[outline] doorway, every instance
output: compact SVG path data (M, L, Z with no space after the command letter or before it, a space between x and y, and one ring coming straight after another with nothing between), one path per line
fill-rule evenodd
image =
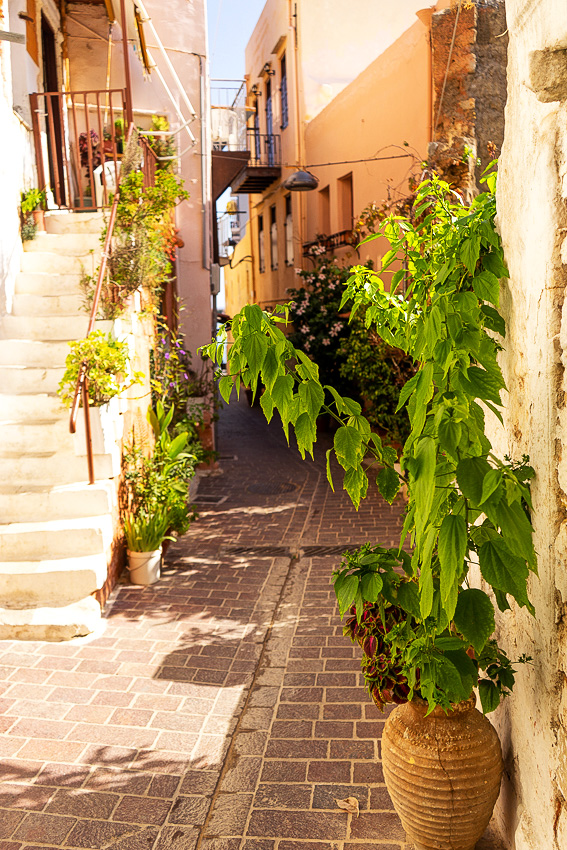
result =
M64 143L63 125L60 107L60 99L56 97L46 97L45 102L46 114L45 118L46 126L49 167L49 180L57 206L66 206L63 147ZM57 53L55 35L53 29L42 12L41 19L42 61L43 65L43 88L45 92L57 93L59 89L57 66Z

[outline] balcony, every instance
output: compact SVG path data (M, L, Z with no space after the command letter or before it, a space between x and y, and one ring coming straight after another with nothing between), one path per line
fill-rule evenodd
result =
M331 252L342 246L348 246L355 247L357 243L353 241L353 230L344 230L335 233L327 237L323 236L314 241L303 244L303 256L311 256L313 249L317 246L321 246L327 252Z

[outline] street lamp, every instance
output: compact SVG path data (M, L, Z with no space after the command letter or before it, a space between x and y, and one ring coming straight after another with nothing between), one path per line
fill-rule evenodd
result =
M291 191L296 191L300 192L309 191L316 189L319 183L319 179L309 172L304 170L300 170L293 173L282 183L284 189Z

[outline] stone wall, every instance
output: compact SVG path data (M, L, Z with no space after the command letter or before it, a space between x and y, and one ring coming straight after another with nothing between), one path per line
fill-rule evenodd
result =
M509 31L508 92L505 139L501 156L498 189L498 218L511 277L503 286L502 309L508 329L501 360L509 391L503 429L493 421L490 434L497 452L517 458L528 453L537 474L532 488L534 509L532 517L540 575L531 579L530 594L536 608L536 618L516 608L499 616L499 637L512 659L526 652L533 657L533 664L519 668L515 692L494 715L503 743L506 776L496 813L507 847L522 850L564 850L567 846L567 383L567 311L564 299L567 282L567 64L564 57L567 44L567 7L563 0L507 0L507 23Z

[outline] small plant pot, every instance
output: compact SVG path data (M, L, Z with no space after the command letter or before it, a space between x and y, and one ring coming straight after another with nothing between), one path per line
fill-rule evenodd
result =
M42 233L45 232L45 213L43 209L37 209L32 211L32 214L38 233Z
M127 566L129 571L131 583L146 586L154 584L159 580L161 573L161 566L162 548L148 552L140 552L127 550L127 555L128 561Z
M116 449L117 441L121 439L123 431L123 417L120 412L119 400L117 396L103 406L89 406L89 414L93 454L112 454ZM81 407L77 415L76 431L73 437L75 454L79 456L86 456L85 414Z

